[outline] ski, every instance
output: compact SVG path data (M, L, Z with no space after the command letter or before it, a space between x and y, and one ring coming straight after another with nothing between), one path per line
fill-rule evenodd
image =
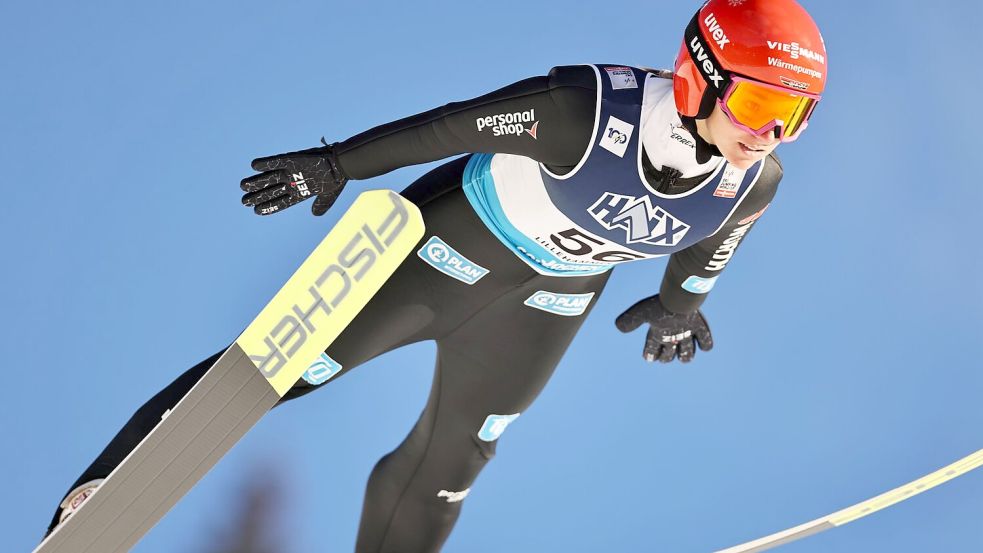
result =
M765 551L817 533L849 523L912 497L979 467L983 465L983 448L961 459L927 475L877 496L815 520L748 542L717 551L716 553L756 553Z
M418 207L388 189L363 192L330 232L253 321L197 383L118 466L85 503L38 546L33 553L122 553L132 548L291 387L369 301L423 237L424 225Z

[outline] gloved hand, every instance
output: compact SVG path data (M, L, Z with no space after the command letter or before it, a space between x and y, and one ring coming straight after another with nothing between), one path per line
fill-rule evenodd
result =
M710 351L713 346L712 336L705 319L699 310L689 314L677 314L669 311L661 304L658 294L640 301L629 308L616 319L615 324L620 331L627 333L636 329L643 323L650 324L643 351L643 358L650 362L656 360L665 363L671 362L678 353L679 360L686 363L692 360L695 354L695 342L702 351Z
M312 211L315 216L323 215L339 196L348 180L338 164L332 145L323 146L305 150L256 159L252 161L252 168L262 173L241 180L241 189L247 193L241 198L244 205L254 207L254 212L260 216L275 213L315 196Z

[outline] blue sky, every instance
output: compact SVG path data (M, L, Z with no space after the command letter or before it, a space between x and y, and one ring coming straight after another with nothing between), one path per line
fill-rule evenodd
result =
M978 351L983 325L978 215L983 198L977 171L980 74L968 56L980 50L971 31L983 17L980 2L858 2L805 1L825 33L831 77L825 97L802 140L780 148L786 175L778 196L704 305L718 346L688 366L646 365L639 358L644 334L621 335L611 322L626 306L657 291L664 261L620 267L544 393L499 441L498 454L476 483L445 551L710 551L799 524L905 483L983 447ZM487 3L310 2L14 3L2 5L0 161L4 170L0 335L8 376L0 391L0 472L6 480L0 523L4 551L30 551L66 487L142 402L187 367L231 341L314 246L360 189L404 187L428 168L420 165L349 186L335 211L318 220L305 208L262 219L240 206L238 184L253 157L313 146L454 100L469 98L564 63L605 62L668 67L697 2ZM137 547L136 552L207 551L239 507L238 491L248 478L279 483L284 553L352 550L367 475L376 460L400 442L423 408L431 377L434 347L422 343L390 354L265 418ZM871 517L788 546L783 551L966 551L983 549L983 471L973 473Z

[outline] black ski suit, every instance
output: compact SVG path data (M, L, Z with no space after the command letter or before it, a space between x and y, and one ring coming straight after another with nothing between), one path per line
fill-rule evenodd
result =
M378 293L325 353L342 367L333 380L370 359L404 345L424 340L436 340L437 360L432 389L424 411L404 442L377 463L368 483L356 550L361 553L439 551L458 517L464 499L482 468L494 455L498 436L538 396L604 287L610 272L570 277L543 275L504 244L475 212L461 188L470 154L433 169L401 193L421 209L427 230L422 241ZM548 76L526 79L480 98L456 103L369 130L338 144L339 164L352 179L366 179L401 167L470 152L504 152L533 158L560 175L571 171L591 148L595 130L598 78L590 66L555 67ZM767 158L757 183L717 232L671 255L660 294L664 305L678 314L695 311L706 297L682 286L692 275L717 276L722 250L728 261L739 240L772 199L782 172L776 157ZM140 408L73 486L108 475L217 359L220 352L184 373ZM454 277L427 260L422 249L434 236L470 264L486 270L474 283ZM541 123L539 135L483 133L474 121L497 114L522 112L534 108ZM685 193L707 177L681 178L670 169L653 167L646 159L644 177L666 195ZM536 298L542 293L587 299L564 313L535 306ZM282 400L287 402L323 387L301 379ZM732 233L743 228L736 241Z

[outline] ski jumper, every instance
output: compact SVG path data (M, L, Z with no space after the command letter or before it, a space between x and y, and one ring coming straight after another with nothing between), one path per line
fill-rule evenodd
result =
M474 100L455 103L369 130L339 144L339 162L353 179L366 179L400 167L468 153L428 172L401 193L420 208L428 230L416 249L283 401L289 401L323 387L368 360L407 344L434 339L438 350L433 385L422 415L400 446L377 462L368 483L356 548L361 553L438 551L447 538L482 468L495 454L498 440L537 397L602 291L614 264L670 255L661 291L665 306L679 313L697 309L745 234L771 201L782 173L776 157L770 157L744 172L733 169L720 156L696 162L697 140L681 124L673 106L671 81L639 68L600 65L555 67L548 76L524 80ZM219 353L191 368L141 407L70 489L83 482L107 476L217 359Z

